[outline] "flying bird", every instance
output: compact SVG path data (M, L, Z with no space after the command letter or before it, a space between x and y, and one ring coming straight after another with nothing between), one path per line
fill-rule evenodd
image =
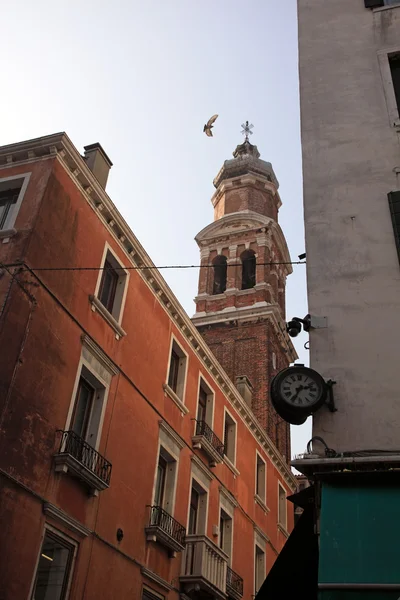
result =
M214 115L208 120L207 124L204 125L203 132L205 132L208 137L213 137L213 135L211 129L213 128L213 124L216 120L218 116L218 114L215 115Z

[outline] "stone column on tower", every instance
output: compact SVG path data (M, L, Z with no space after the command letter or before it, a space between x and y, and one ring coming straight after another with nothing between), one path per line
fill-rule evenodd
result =
M281 453L290 462L290 438L289 425L280 419L270 403L269 394L270 382L274 375L297 358L285 325L285 287L287 275L291 273L290 257L284 235L278 223L278 212L281 202L278 191L279 185L271 164L261 159L257 147L248 141L249 130L244 129L246 140L235 149L232 159L226 160L213 182L216 190L212 198L214 221L199 232L196 238L201 254L201 263L198 294L195 299L196 313L193 318L194 323L234 383L241 382L247 377L246 401Z

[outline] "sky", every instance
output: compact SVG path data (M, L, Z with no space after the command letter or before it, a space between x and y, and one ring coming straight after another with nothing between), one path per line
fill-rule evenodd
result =
M65 131L80 152L84 145L100 142L113 163L107 187L108 193L156 265L199 264L199 252L193 237L214 218L210 199L214 190L212 182L225 160L230 158L237 144L242 143L241 124L247 120L254 124L252 143L257 145L263 159L271 162L280 184L279 191L283 204L278 217L294 261L304 250L304 241L298 76L296 0L113 0L50 0L15 0L2 7L2 47L7 49L7 59L2 61L2 78L9 83L0 95L0 145ZM198 269L161 272L189 315L193 315L198 279ZM287 318L307 315L305 265L294 265L287 286ZM311 433L310 419L302 426L292 427L292 455L304 452ZM308 353L304 348L307 337L304 333L294 340L300 362L308 364ZM212 139L202 132L203 124L215 113L219 114Z

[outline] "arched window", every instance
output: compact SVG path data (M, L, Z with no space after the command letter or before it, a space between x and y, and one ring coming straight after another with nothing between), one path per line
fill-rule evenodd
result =
M251 250L247 250L241 254L242 268L242 284L241 288L243 290L252 288L256 283L256 258L254 252Z
M227 277L227 260L225 256L221 255L215 257L213 261L213 270L214 274L213 289L213 294L219 294L223 293L226 289Z

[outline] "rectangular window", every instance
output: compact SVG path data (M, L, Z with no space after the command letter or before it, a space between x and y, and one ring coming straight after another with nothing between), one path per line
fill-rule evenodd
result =
M287 527L287 510L286 495L286 491L281 484L278 484L278 522L286 531Z
M207 393L201 385L200 386L198 402L197 420L200 421L206 421L207 399Z
M106 385L101 381L83 364L80 372L75 399L70 422L69 429L93 447L97 449L99 441L102 418L104 411L104 405L106 398Z
M193 534L197 533L198 516L199 504L199 500L200 494L196 489L192 488L191 493L189 512L189 522L188 533Z
M42 545L37 568L32 596L32 600L64 600L66 597L69 580L71 574L72 564L75 546L68 543L51 532L47 530Z
M232 520L231 516L221 509L220 513L219 534L219 545L222 550L231 558L232 552Z
M256 457L256 494L265 504L266 500L266 463L257 452Z
M165 596L163 596L153 591L148 588L143 588L142 596L142 600L165 600Z
M107 259L104 264L103 272L99 292L99 300L110 313L112 313L113 309L118 282L119 276L117 272Z
M172 346L169 363L168 378L168 386L178 397L182 402L183 400L185 385L186 369L187 357L174 339Z
M255 547L255 593L257 594L265 580L265 553L257 544Z
M177 462L173 456L163 447L161 445L157 465L153 505L161 507L173 517L175 489L177 472Z
M167 470L167 461L160 454L157 468L156 483L155 496L154 501L154 505L162 507L164 499L165 486Z
M0 179L0 231L5 231L13 228L22 202L22 200L28 184L30 174L23 175L15 176Z
M102 267L101 276L98 285L96 295L100 303L117 322L120 322L125 298L128 278L127 273L111 251L107 250Z
M189 508L188 535L201 534L205 534L206 532L207 509L208 497L207 491L200 486L195 480L192 480L192 484L191 491Z
M400 116L400 54L396 54L389 57L389 62L392 79L394 92L396 100L398 112Z
M395 191L388 194L389 205L392 222L393 229L394 233L396 246L399 258L400 260L400 191Z
M86 439L87 433L88 433L89 421L92 412L95 390L83 377L80 377L72 421L71 429L81 438Z
M225 411L224 434L224 438L225 454L232 464L235 464L236 446L236 424L232 417Z

